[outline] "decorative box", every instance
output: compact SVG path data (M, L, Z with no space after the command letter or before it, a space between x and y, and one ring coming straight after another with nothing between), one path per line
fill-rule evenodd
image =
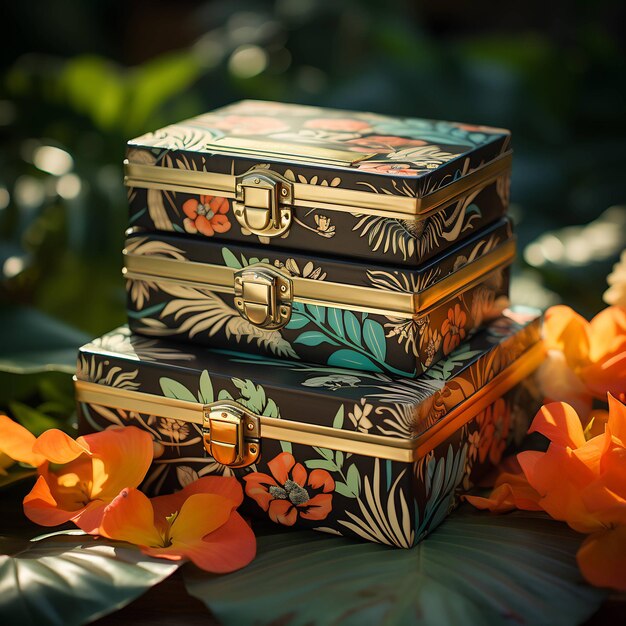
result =
M507 209L511 163L510 134L506 130L448 122L386 116L270 102L243 101L129 141L124 172L130 200L130 225L149 230L181 232L200 239L215 239L238 243L253 242L271 243L274 248L349 257L362 260L416 266L502 216Z
M245 489L244 514L269 518L279 524L303 527L408 548L439 524L453 508L460 493L470 487L482 472L499 462L506 448L522 439L541 399L530 376L544 356L537 312L513 309L489 325L418 379L393 379L384 373L364 372L216 351L133 335L125 326L80 349L76 386L80 427L83 433L121 425L134 425L151 433L155 441L155 459L142 487L150 495L170 492L208 474L236 475Z
M132 233L126 241L124 270L127 281L130 330L145 335L176 338L219 349L231 349L360 370L375 371L405 377L417 376L452 350L484 321L497 317L507 305L509 266L514 257L515 244L508 221L504 218L418 268L396 268L278 251L273 248L242 246L155 233Z

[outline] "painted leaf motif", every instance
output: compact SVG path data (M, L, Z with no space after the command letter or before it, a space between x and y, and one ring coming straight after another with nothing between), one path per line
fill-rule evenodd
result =
M306 305L306 309L310 314L320 325L324 325L326 314L326 307L323 307L315 305Z
M295 344L300 344L308 346L316 346L324 343L328 343L332 345L339 345L339 344L323 333L319 331L306 331L299 336L292 342Z
M212 384L208 370L204 370L200 376L199 393L199 401L205 404L211 404L214 400L214 393Z
M383 326L370 318L365 320L363 327L363 337L366 345L379 362L384 363L386 355L386 349L385 332Z
M374 362L364 355L354 350L346 349L341 349L332 353L329 357L327 363L330 366L369 371L380 372L382 371Z
M344 323L348 337L355 345L360 346L361 344L361 326L356 316L353 312L346 310L344 313Z
M344 331L342 317L342 310L335 308L329 308L327 312L327 317L328 323L330 327L337 336L344 337Z
M293 312L289 321L285 328L292 330L297 330L302 328L307 325L311 321L307 317L297 312Z
M192 468L188 466L176 466L176 473L180 486L184 487L193 482L199 478L198 473Z
M0 555L0 585L3 591L0 597L0 612L3 624L66 626L78 626L118 610L170 575L179 567L180 563L149 558L128 544L109 542L89 537L57 536L29 545L16 556Z
M494 516L465 509L455 513L424 541L410 550L398 550L371 543L360 543L303 531L259 536L257 559L245 569L225 577L209 577L191 570L184 572L189 593L203 601L223 625L287 623L291 626L330 624L357 626L365 624L394 624L429 626L452 624L463 626L549 623L558 626L581 623L596 611L607 593L583 584L574 556L580 544L580 536L562 524L535 514L520 513L504 516ZM246 588L246 602L241 602L241 588Z
M237 259L235 255L227 248L222 248L222 256L227 267L237 269L241 269L242 265Z
M162 391L165 397L173 398L193 402L197 401L192 392L190 391L183 385L177 381L163 376L159 381Z

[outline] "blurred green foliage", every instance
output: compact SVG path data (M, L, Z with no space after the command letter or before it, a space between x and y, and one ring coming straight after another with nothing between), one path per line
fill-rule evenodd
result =
M95 336L125 321L120 251L127 218L121 167L126 139L241 98L274 99L397 114L474 122L512 128L516 153L512 199L522 249L546 230L590 222L611 206L625 202L624 40L619 24L624 22L624 6L609 1L511 5L500 3L425 3L336 0L216 1L212 2L114 1L91 3L69 0L48 3L37 1L7 5L5 23L13 25L5 43L0 84L0 302L32 306ZM600 309L604 278L625 240L615 236L605 254L572 264L562 255L558 263L534 263L535 269L522 274L524 288L518 292L532 303L561 299L588 314ZM48 145L63 152L43 150Z

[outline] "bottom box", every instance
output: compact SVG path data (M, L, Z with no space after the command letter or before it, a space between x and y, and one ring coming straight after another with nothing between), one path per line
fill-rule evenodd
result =
M404 548L411 547L439 524L454 507L460 494L471 487L480 475L499 462L506 449L520 442L542 399L531 375L544 357L538 311L513 308L417 379L393 379L383 373L363 372L201 349L133 335L124 326L81 348L79 355L76 388L81 432L86 433L116 425L134 425L151 433L155 441L155 459L142 487L150 496L175 491L201 476L216 474L237 476L246 492L242 513L283 524L354 537Z

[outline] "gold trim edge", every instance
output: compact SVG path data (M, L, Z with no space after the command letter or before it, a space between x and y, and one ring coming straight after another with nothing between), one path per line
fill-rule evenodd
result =
M467 175L450 183L423 197L414 197L387 194L294 182L294 207L313 208L376 215L399 219L413 218L417 220L425 219L457 198L483 185L487 185L511 169L512 152L508 152L477 168ZM195 194L201 193L235 199L235 176L192 170L184 170L140 163L133 163L124 159L124 184L129 187L176 191Z
M462 267L421 292L415 293L397 292L370 287L309 279L296 276L289 276L294 288L294 301L328 307L345 307L351 310L411 319L415 316L424 316L444 301L474 287L490 274L511 264L515 258L516 244L515 239L511 238L481 257ZM190 261L181 261L164 257L135 254L124 251L125 266L122 271L125 278L131 280L148 280L159 283L175 283L221 293L233 293L235 268ZM385 306L376 306L371 303L384 298Z

